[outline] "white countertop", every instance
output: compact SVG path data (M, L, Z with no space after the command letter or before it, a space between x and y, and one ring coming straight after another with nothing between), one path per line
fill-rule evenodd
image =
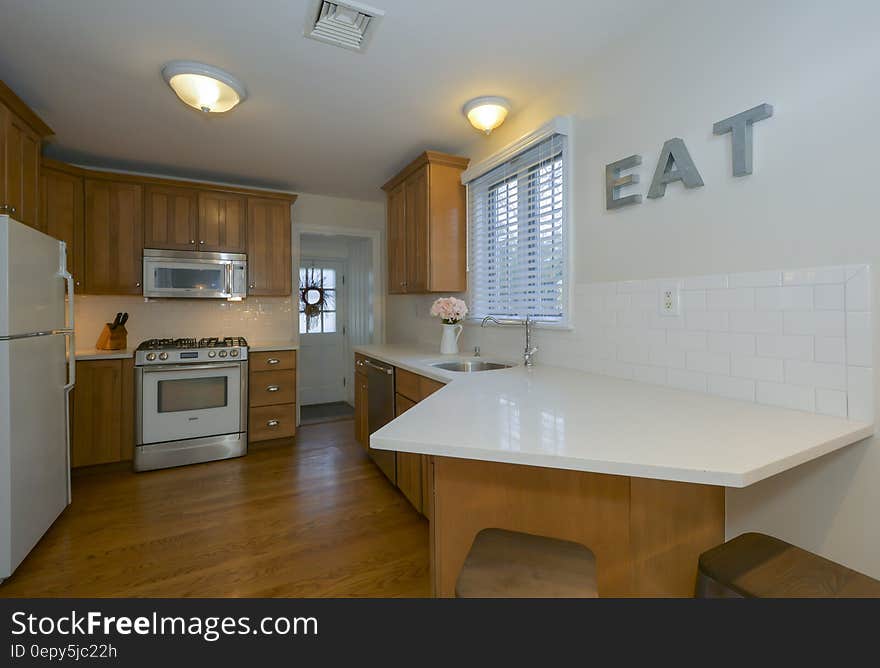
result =
M426 364L443 359L455 359L420 349L395 346L360 346L355 351L442 381L455 380L370 436L371 447L379 449L734 487L746 486L866 438L874 432L873 424L750 403L538 364L530 370L522 367L469 374L439 371Z
M298 343L291 340L278 340L274 341L259 341L253 342L249 341L248 347L250 352L268 352L277 351L298 350L299 346Z
M126 359L134 357L134 348L129 348L118 350L100 350L93 348L89 349L83 349L75 351L75 359L79 361L113 359Z

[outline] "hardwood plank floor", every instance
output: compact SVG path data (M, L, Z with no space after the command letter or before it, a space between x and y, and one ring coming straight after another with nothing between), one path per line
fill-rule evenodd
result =
M138 474L123 468L84 472L73 477L73 501L11 578L0 587L0 597L93 597L356 596L430 596L427 522L383 476L354 440L351 420L300 427L294 445L256 446L245 458Z

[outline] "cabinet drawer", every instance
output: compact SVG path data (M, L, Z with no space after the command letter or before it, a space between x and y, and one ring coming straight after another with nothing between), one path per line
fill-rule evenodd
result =
M296 399L296 376L293 370L280 370L278 371L263 371L251 372L249 379L249 406L261 406L294 403Z
M295 404L290 404L256 407L252 407L249 412L248 432L249 442L253 442L281 438L294 437L296 429L296 413Z
M424 399L443 387L444 383L397 368L396 371L396 392L413 401L418 402Z
M249 354L249 365L250 371L262 371L286 369L296 369L296 351L274 351L272 352L254 352Z

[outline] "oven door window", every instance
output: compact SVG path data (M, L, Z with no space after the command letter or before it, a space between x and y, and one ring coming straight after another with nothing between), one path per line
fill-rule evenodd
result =
M195 378L172 380L162 380L158 382L158 414L226 407L228 399L228 380L226 376L219 377Z

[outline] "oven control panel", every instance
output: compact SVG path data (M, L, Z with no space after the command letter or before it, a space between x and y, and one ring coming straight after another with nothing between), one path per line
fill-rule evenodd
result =
M246 360L248 356L248 347L213 347L206 348L175 350L137 350L135 354L135 365L140 366L148 366L166 364L199 364L225 362L234 362Z

